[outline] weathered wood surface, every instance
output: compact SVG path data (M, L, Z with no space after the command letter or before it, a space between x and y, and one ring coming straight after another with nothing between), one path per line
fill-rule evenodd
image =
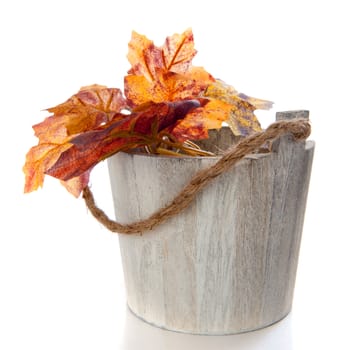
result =
M314 145L311 141L296 143L287 136L274 143L273 153L248 156L228 172L218 178L199 194L193 204L182 213L155 229L142 235L120 235L120 246L125 278L128 305L135 314L150 323L167 329L198 334L230 334L253 330L272 324L287 315L291 309L306 202L313 155ZM152 213L172 200L189 181L196 172L216 162L217 158L176 158L125 154L121 153L109 159L110 175L117 221L128 223L146 218ZM306 117L307 111L291 112L293 117ZM283 114L279 113L277 118L284 118Z

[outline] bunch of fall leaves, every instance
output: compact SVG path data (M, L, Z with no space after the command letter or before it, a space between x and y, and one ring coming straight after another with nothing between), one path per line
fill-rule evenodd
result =
M136 150L154 154L177 156L185 155L196 156L211 154L198 148L192 141L208 138L208 129L220 129L223 122L227 123L235 136L245 136L262 129L254 113L255 109L268 109L272 106L271 102L246 96L238 92L231 86L213 77L201 67L192 66L192 60L196 53L192 32L189 28L182 34L175 34L167 38L162 46L158 47L143 35L133 32L127 57L132 67L124 79L124 96L120 89L96 85L84 87L65 102L47 110L52 114L42 122L33 126L35 135L39 140L38 144L29 150L23 170L25 174L25 192L32 192L43 185L45 174L59 179L69 192L78 197L83 189L88 185L90 172L97 163L118 152Z

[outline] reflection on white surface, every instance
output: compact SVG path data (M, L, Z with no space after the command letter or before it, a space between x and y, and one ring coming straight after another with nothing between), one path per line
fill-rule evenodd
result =
M210 350L224 350L228 349L251 350L263 349L274 350L293 350L292 340L291 321L291 314L281 321L272 326L256 331L236 335L214 336L193 335L174 332L161 329L154 326L150 325L138 318L127 309L125 313L125 325L121 348L127 350L146 350L150 349L155 350L161 349L172 350L178 349L185 350L193 349Z

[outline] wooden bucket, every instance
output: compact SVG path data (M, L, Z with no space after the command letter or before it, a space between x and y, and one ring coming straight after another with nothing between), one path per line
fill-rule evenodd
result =
M216 179L196 197L195 201L183 212L143 235L119 235L120 246L127 294L127 302L132 312L149 323L170 330L198 334L234 334L258 329L272 324L284 318L291 310L301 237L314 149L314 143L310 141L294 142L290 136L284 136L274 143L272 153L249 155L227 172ZM217 157L187 157L181 158L121 153L109 158L109 168L117 221L126 224L145 219L172 200L199 170L208 167L217 161ZM213 133L211 140L216 141L212 149L224 149L232 143L230 131L223 129ZM277 113L277 119L308 117L307 111Z

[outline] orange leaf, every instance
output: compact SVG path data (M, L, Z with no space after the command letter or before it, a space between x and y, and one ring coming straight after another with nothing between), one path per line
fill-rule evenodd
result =
M158 74L158 81L152 81L148 80L145 76L135 75L129 75L124 78L125 94L128 100L132 102L133 106L137 106L144 103L151 101L158 103L164 101L169 101L170 99L169 91L167 87L162 74Z
M64 143L69 135L66 128L67 116L63 115L58 116L50 116L44 119L44 121L40 123L33 126L34 131L36 136L39 140L40 143L50 143L59 144Z
M210 74L200 67L192 67L186 75L182 75L174 73L158 73L158 81L152 82L148 81L145 77L141 76L131 75L125 77L125 93L128 99L132 101L133 105L139 105L151 101L158 103L166 101L174 101L182 99L192 99L198 97L207 87L213 80Z
M26 156L26 161L23 170L25 174L25 183L24 192L27 193L36 190L43 185L45 172L55 163L60 156L60 154L70 148L72 145L68 143L60 144L56 144L42 143L38 145L33 147L29 151Z
M194 48L193 34L191 29L187 29L184 33L180 34L175 34L171 37L167 37L165 43L161 48L163 60L164 67L166 71L171 71L177 73L186 73L191 66L191 62L193 58L197 52Z
M132 33L132 37L128 45L129 50L127 57L132 67L128 73L135 75L144 76L147 80L151 81L156 79L157 73L154 71L159 68L163 68L163 62L162 53L161 49L154 45L153 41L149 40L146 36L138 34L137 32L133 31Z
M186 74L170 74L166 81L169 87L170 93L169 91L170 100L174 101L175 100L197 98L205 91L209 84L213 83L215 80L212 76L201 67L195 67L191 66Z
M124 98L120 89L112 88L108 88L104 86L96 85L91 85L80 89L78 93L74 95L65 102L55 107L47 109L49 112L54 113L54 116L47 118L43 125L39 124L47 136L48 127L51 127L52 119L57 118L61 118L62 119L61 123L57 120L53 121L55 125L62 123L67 131L68 135L80 133L94 128L112 119L114 114L128 108L126 100ZM39 130L36 130L36 135L40 138L38 134Z
M203 107L196 108L186 115L184 119L179 121L171 131L171 134L176 137L179 141L183 142L187 140L198 140L208 138L208 129L217 129L221 128L222 124L227 118L231 110L231 106L224 102L217 100L211 100L204 103Z
M127 98L133 106L141 104L149 101L157 102L173 101L181 99L190 99L198 97L215 79L201 67L193 67L191 64L192 59L196 53L194 46L192 31L189 29L182 34L175 34L171 37L167 37L165 43L162 47L156 47L153 42L147 39L146 37L133 32L132 38L129 44L129 48L128 59L132 66L124 80L125 90L125 94Z
M142 75L148 80L157 80L157 69L160 69L164 72L186 73L196 52L194 48L193 34L191 28L180 34L175 34L171 37L167 37L163 47L158 47L154 45L153 41L149 40L146 36L138 34L133 30L131 40L128 45L129 49L127 57L132 67L129 73L135 75Z
M64 103L49 109L54 115L46 118L43 122L33 126L35 133L39 140L39 144L31 148L26 157L26 161L23 170L26 175L24 192L30 192L42 186L45 174L57 161L64 152L73 147L70 141L75 134L92 130L101 125L113 119L123 109L127 108L127 104L120 90L97 85L88 86L83 88ZM87 184L88 178L88 172L85 177L81 177L67 184L66 188L76 195L81 187Z
M61 181L61 183L67 190L69 192L75 196L75 197L79 197L79 196L82 191L88 184L89 183L90 171L85 172L79 176L78 176L66 181Z
M220 128L224 121L229 124L234 134L244 136L261 129L254 112L257 108L266 109L271 108L271 102L250 97L237 92L233 87L215 79L202 68L192 66L192 59L196 54L191 28L182 33L167 37L164 44L158 47L143 35L133 32L129 44L128 59L131 64L131 68L124 80L125 99L119 89L96 85L84 87L65 102L47 110L53 114L33 127L39 143L28 152L23 170L26 176L25 192L30 192L42 186L45 174L59 178L70 192L76 196L87 186L91 169L100 161L117 152L145 146L151 152L162 150L174 153L170 148L175 147L179 149L183 146L179 142L207 138L209 129ZM125 109L131 113L123 113Z

